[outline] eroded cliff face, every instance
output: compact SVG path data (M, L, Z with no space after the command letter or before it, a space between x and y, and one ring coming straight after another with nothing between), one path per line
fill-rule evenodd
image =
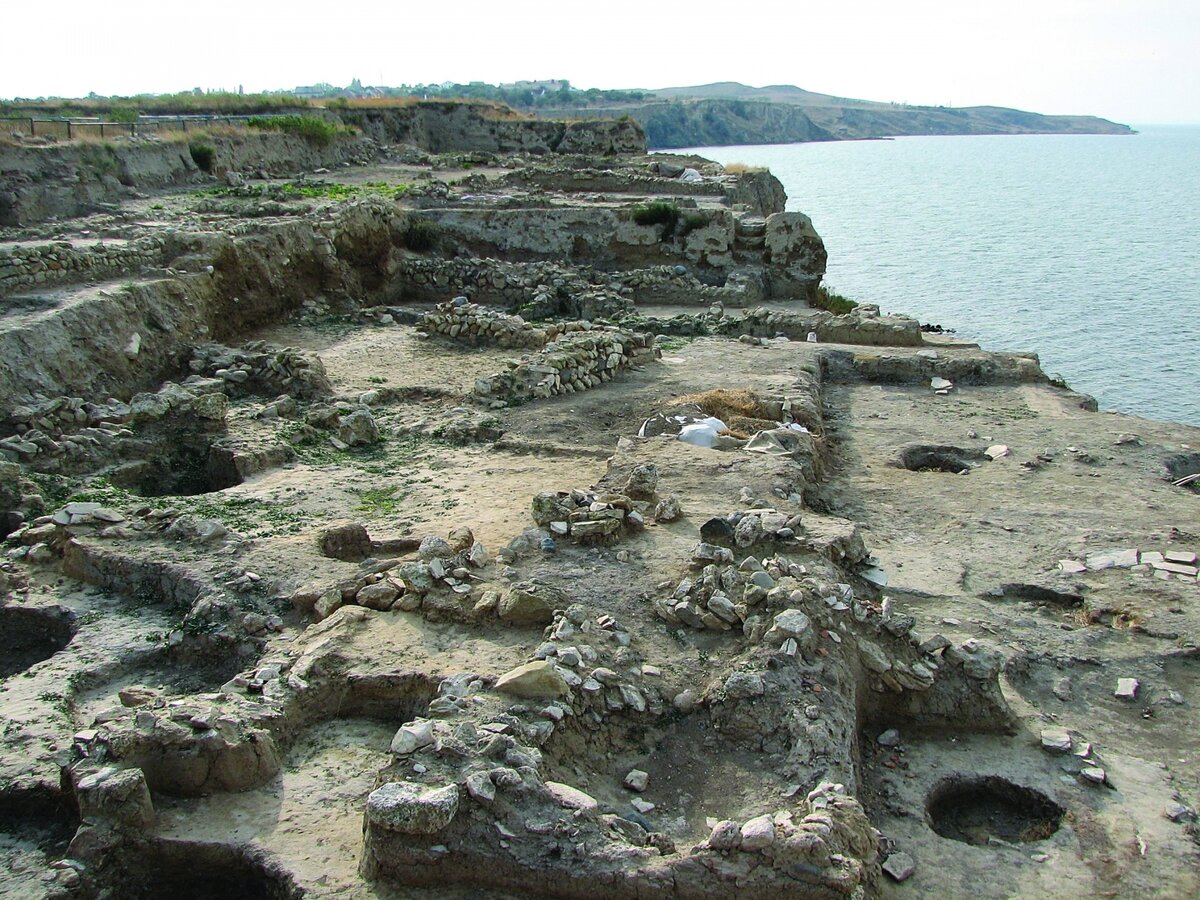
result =
M351 108L338 110L339 118L381 142L411 144L431 152L473 151L534 154L561 153L601 155L633 154L645 152L645 135L636 121L628 120L562 121L525 118L506 109L480 103L441 101L423 101L404 106L375 108Z
M207 172L198 167L191 151L192 141L185 138L166 140L151 138L99 142L85 141L57 144L0 144L0 227L28 226L51 219L77 216L108 209L140 192L187 185L203 185L229 171L280 175L375 158L375 146L360 137L337 135L328 145L318 146L299 137L284 134L247 131L242 133L198 136L193 140L213 148L212 161Z

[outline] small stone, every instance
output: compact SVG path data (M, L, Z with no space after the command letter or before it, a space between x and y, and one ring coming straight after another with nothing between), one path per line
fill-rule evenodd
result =
M1067 730L1063 728L1048 728L1041 731L1041 744L1044 749L1052 752L1063 753L1071 752L1072 740Z
M523 698L552 698L564 696L570 691L562 676L552 664L544 660L527 663L512 670L499 677L494 688L500 692Z
M1058 561L1059 571L1065 574L1079 574L1087 571L1087 566L1077 560L1071 559L1062 559Z
M1106 781L1106 773L1103 768L1092 766L1081 768L1080 777L1089 782L1103 785Z
M1010 451L1007 445L997 444L988 447L984 452L993 461L1010 455Z
M714 850L732 850L740 846L741 840L741 828L738 823L731 820L725 820L719 822L713 827L708 840L709 847Z
M911 855L905 852L897 852L890 855L882 866L883 871L896 881L901 882L906 881L915 871L915 862Z
M1187 806L1177 802L1173 802L1166 805L1163 815L1173 822L1191 821L1196 818L1195 812Z
M1196 552L1186 551L1164 551L1162 555L1165 562L1196 566L1198 558Z
M467 776L465 783L469 796L480 802L489 803L496 798L496 788L488 773L484 772L478 772Z
M877 737L877 743L881 746L890 748L899 745L901 739L899 731L894 728L886 730Z
M655 804L643 800L639 798L632 799L630 805L640 814L644 815L652 811L656 808Z
M434 744L433 725L432 721L419 719L401 726L391 742L390 751L397 756L405 756L425 747Z
M629 789L641 793L647 789L649 780L649 775L644 771L637 769L633 769L627 773L623 782L624 786Z
M682 514L682 510L678 497L672 494L659 501L654 510L653 514L656 521L663 522L671 522L679 519Z
M454 551L449 542L439 536L430 534L424 537L419 546L418 555L421 560L444 559L454 556Z
M1117 684L1114 694L1116 698L1130 701L1134 700L1140 686L1140 682L1134 678L1119 678Z
M930 388L935 391L949 390L949 389L953 388L953 382L943 378L934 376L930 382Z
M775 837L775 831L773 819L768 815L763 815L751 819L742 825L740 830L742 850L751 852L766 849L774 843Z

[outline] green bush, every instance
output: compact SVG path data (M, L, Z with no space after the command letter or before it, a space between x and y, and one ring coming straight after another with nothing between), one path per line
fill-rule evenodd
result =
M403 236L403 243L406 248L415 252L426 252L432 249L436 242L439 231L437 223L427 219L414 218L409 221Z
M684 237L692 231L698 228L706 227L709 223L709 219L705 214L696 212L690 212L682 214L682 218L676 230L676 234L680 237Z
M348 132L346 128L336 125L318 117L291 114L276 116L254 116L247 120L247 126L256 129L294 134L303 138L315 146L323 147L329 145L338 134Z
M680 217L679 207L674 202L666 201L654 201L649 203L636 205L632 211L632 218L635 223L642 226L664 225L664 235L672 232Z
M197 141L194 141L189 144L189 151L192 158L196 165L203 171L211 174L214 168L216 151L214 147L208 144Z
M845 315L857 308L858 303L831 290L824 285L820 285L814 293L813 306L831 312L837 315Z

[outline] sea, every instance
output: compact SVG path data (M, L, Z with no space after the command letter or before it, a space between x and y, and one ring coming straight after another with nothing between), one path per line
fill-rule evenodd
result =
M686 150L720 162L767 166L782 181L788 196L787 208L810 215L829 252L826 286L848 297L941 326L993 350L1037 351L1046 372L1097 398L1100 408L1200 426L1200 126L1142 126L1132 135L928 136L866 141L691 148Z

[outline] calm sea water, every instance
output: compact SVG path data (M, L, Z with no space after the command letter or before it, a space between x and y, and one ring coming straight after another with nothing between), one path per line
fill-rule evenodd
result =
M1145 126L1134 136L1012 136L918 137L879 141L701 148L690 151L718 161L767 165L788 190L788 208L810 215L830 254L826 285L850 297L953 329L989 349L1038 351L1046 371L1097 397L1102 408L1200 425L1200 126Z

